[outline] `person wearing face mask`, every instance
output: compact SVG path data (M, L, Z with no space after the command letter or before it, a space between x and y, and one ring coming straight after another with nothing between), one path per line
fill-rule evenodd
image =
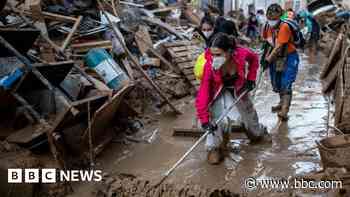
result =
M208 33L206 40L206 44L205 51L201 54L198 57L195 64L194 69L194 74L197 80L200 81L202 77L204 68L204 65L206 61L205 54L212 42L216 34L220 33L224 33L230 36L237 38L239 35L237 30L236 25L233 21L228 20L223 17L217 17L216 22L215 20L214 30L210 30ZM204 24L209 24L209 22L212 22L211 18L207 16L205 16L202 20L203 25L202 26L202 31L204 35L206 35L206 31L208 26Z
M288 114L292 98L292 86L296 78L298 70L299 60L299 56L296 49L296 45L294 41L292 28L285 22L280 19L283 14L283 10L279 4L273 4L268 7L267 12L267 17L268 21L266 26L264 27L263 36L262 34L263 39L271 45L273 49L270 53L266 55L266 61L269 69L273 91L279 94L280 100L279 104L271 108L273 113L278 113L279 118L283 121L288 120Z
M206 48L210 45L210 41L213 35L214 31L214 19L208 14L210 13L206 13L204 17L202 19L200 25L200 31L199 31L205 41L206 47Z
M226 122L222 122L218 125L215 125L215 122L226 109L229 108L242 93L246 93L238 102L234 110L239 114L240 118L236 117L227 119L234 120L240 119L245 128L247 136L253 143L263 140L264 136L268 135L267 129L259 123L258 116L253 104L250 99L249 92L255 88L255 83L257 72L259 65L258 55L247 48L237 46L233 38L223 33L217 33L213 39L211 47L206 51L205 55L207 60L204 66L204 71L199 90L196 99L196 104L197 116L201 123L204 131L208 131L211 133L207 136L206 143L206 148L208 151L208 162L211 164L218 164L224 157L227 152L227 144L229 141L229 135L231 130ZM246 75L246 62L248 65L248 72Z

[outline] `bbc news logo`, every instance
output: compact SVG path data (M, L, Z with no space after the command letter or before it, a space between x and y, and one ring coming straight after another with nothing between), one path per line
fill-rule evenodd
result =
M102 170L68 170L46 169L8 169L8 183L45 183L68 182L98 182L102 181Z

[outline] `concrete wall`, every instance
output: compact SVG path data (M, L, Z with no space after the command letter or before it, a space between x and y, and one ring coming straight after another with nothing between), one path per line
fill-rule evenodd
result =
M350 0L343 0L343 4L349 7L350 9Z

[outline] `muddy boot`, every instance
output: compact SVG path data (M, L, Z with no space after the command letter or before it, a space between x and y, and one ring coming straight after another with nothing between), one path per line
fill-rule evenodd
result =
M283 98L282 101L282 108L280 112L278 114L279 118L283 121L288 121L288 113L290 108L292 96L291 94L284 94L282 98Z
M207 158L209 164L213 165L217 165L221 162L222 158L222 156L220 152L220 149L211 149L213 150L209 150Z
M260 136L255 136L249 135L249 132L245 134L248 134L248 139L249 137L250 141L251 144L272 143L272 137L270 133L269 135L267 128L265 126L261 125L262 133L261 132Z
M230 141L230 133L226 132L224 132L223 135L223 140L220 146L221 156L224 157L225 157L229 155L229 151L228 144Z
M278 113L282 108L282 96L283 95L279 94L280 99L279 103L275 106L274 105L271 109L272 113Z
M267 144L272 143L272 138L271 134L270 134L265 126L264 127L263 131L264 130L263 136L262 136L260 141L261 143L265 143Z

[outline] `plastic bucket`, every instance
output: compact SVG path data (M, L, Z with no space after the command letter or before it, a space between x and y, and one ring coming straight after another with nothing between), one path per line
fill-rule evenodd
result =
M114 90L118 90L125 86L129 81L129 79L125 72L121 69L121 68L112 58L107 52L105 49L98 48L94 48L89 51L85 57L85 61L88 67L91 68L97 72L100 77L104 80L108 87Z

